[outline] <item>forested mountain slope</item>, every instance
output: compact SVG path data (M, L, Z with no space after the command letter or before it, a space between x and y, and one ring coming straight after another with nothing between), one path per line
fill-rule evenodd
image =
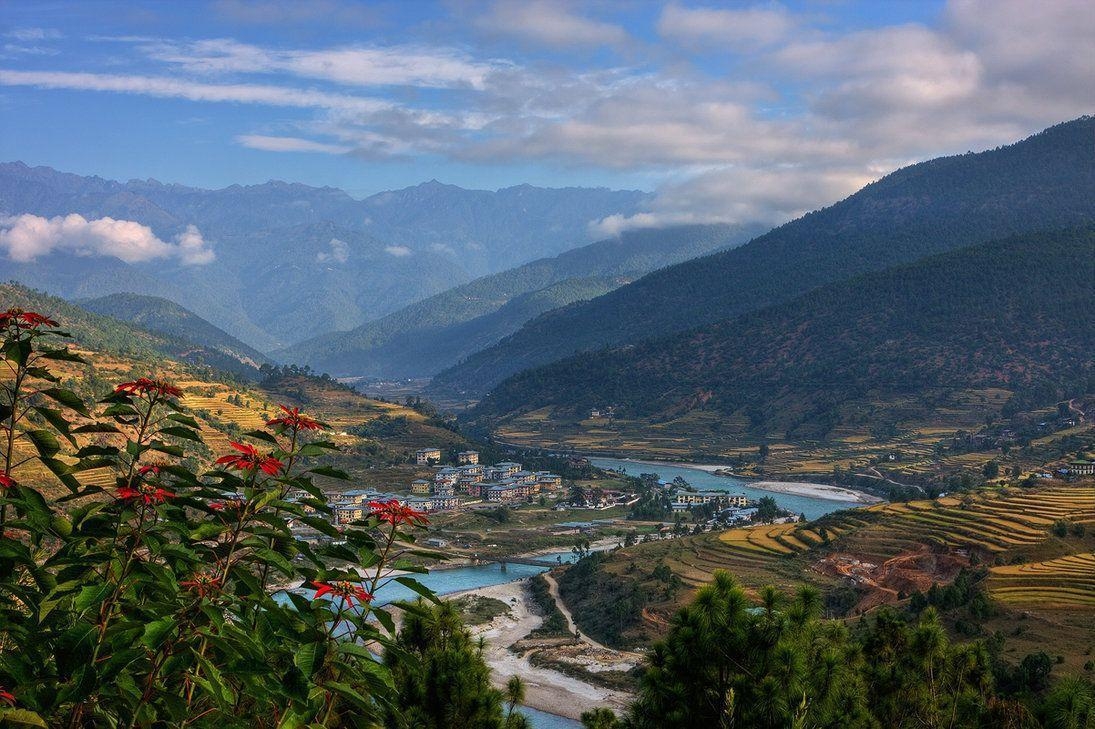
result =
M793 298L821 285L955 248L1023 232L1079 225L1095 220L1095 118L1085 117L1050 128L1019 143L989 151L936 159L898 170L834 205L781 226L741 247L660 270L600 298L544 314L495 346L436 376L432 387L435 394L477 396L509 375L580 352L636 341L729 318Z
M259 354L203 321L194 319L185 326L179 324L154 331L152 326L146 328L138 321L123 321L127 316L115 318L54 296L12 282L0 284L0 311L15 308L44 312L61 322L64 330L72 334L78 344L94 350L146 361L154 361L165 356L190 364L206 366L247 379L258 379L258 368L267 359L253 359L251 355ZM137 306L149 312L157 308L170 319L186 311L168 301L151 297L133 297L146 300L119 304L91 304L96 309L115 309L123 315L127 306L131 314ZM221 334L209 341L197 338L215 331Z
M751 227L722 225L692 225L634 231L476 280L441 293L347 332L324 334L274 354L283 360L311 365L314 369L340 375L364 375L384 377L422 377L431 375L494 343L545 311L577 301L595 298L651 270L741 243L758 231Z
M473 412L479 419L493 419L550 406L553 417L573 417L594 407L614 406L621 417L666 420L696 409L748 417L755 432L783 432L792 437L824 437L834 426L878 416L898 421L910 413L886 412L883 403L907 395L921 410L930 411L948 390L996 388L1012 391L1019 402L1047 404L1092 390L1095 379L1095 226L1080 229L1022 235L943 254L822 287L789 302L685 333L620 348L584 354L514 376L493 391Z
M114 294L96 298L75 301L79 306L89 311L133 324L145 330L199 344L206 348L218 351L243 363L256 368L271 361L266 356L176 303L161 297L133 294Z

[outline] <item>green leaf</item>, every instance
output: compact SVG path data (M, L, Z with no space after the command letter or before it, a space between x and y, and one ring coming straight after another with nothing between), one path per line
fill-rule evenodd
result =
M81 489L82 485L73 475L75 468L57 459L51 458L39 458L44 466L73 493Z
M303 672L306 677L310 677L318 671L322 665L326 652L326 647L325 643L310 643L300 646L296 651L294 657L294 664Z
M180 413L172 413L167 416L168 419L182 424L196 430L201 430L201 425L197 420L190 416Z
M201 438L199 434L193 430L189 428L177 426L162 428L158 433L197 442L201 442Z
M131 416L136 416L139 414L133 406L127 403L119 402L111 405L102 412L103 416L108 417Z
M63 406L86 417L90 417L90 414L82 399L69 390L61 388L49 388L41 391L41 394L46 396L54 400Z
M144 645L152 650L157 650L165 638L174 628L176 623L173 616L166 616L146 624L141 640Z
M433 603L439 603L437 596L433 591L423 585L415 579L407 576L397 576L394 580L407 587Z
M80 449L75 453L75 457L79 459L102 456L114 456L118 454L118 448L114 446L88 445Z
M75 599L73 604L74 609L81 612L91 607L100 605L110 594L113 588L108 584L84 586Z
M91 423L93 424L82 425L72 429L73 433L81 434L88 433L115 433L119 432L117 427L108 423Z
M311 469L309 472L318 475L341 480L350 480L350 476L345 471L331 467L325 466L319 466Z
M47 725L43 719L36 713L28 710L13 708L0 708L0 726L6 726L11 725L40 727L46 729Z
M44 458L51 458L60 451L60 444L56 437L49 431L41 429L27 431L27 435L34 445L40 455Z
M254 439L263 441L278 447L279 444L275 437L266 431L260 430L254 430L244 433L245 436Z
M200 666L203 675L194 679L196 683L203 686L222 709L229 710L235 702L235 695L231 688L225 681L222 675L215 665L205 657L195 654L194 656Z
M64 361L71 362L86 363L86 360L80 355L71 351L67 348L57 349L46 349L44 348L39 351L39 354L42 358L57 361Z
M150 444L149 449L169 455L182 458L186 455L180 446L172 445L168 445L157 441Z
M361 708L367 710L371 709L371 702L348 684L332 681L324 684L325 687L356 704Z
M65 418L59 409L49 408L42 406L34 406L33 409L38 413L56 430L58 434L65 438L73 447L77 447L77 443L74 437L70 433L70 424Z

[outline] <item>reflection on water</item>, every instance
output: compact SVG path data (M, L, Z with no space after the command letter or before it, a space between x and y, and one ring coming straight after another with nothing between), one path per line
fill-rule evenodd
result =
M797 514L804 514L810 520L831 512L855 507L852 503L821 498L778 493L750 487L749 482L737 478L715 475L704 471L665 464L647 464L624 460L604 458L589 458L590 462L597 467L621 471L636 477L642 473L656 473L663 481L671 481L680 476L696 489L744 493L751 499L758 499L765 496L769 496L775 499L779 506Z

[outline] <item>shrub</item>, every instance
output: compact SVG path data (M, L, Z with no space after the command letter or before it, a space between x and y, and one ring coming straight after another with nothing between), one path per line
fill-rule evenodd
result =
M347 477L314 461L335 447L313 437L323 425L287 407L262 430L249 432L208 470L196 473L187 452L201 446L200 425L178 405L182 391L168 382L144 377L119 385L93 409L59 384L51 366L84 361L62 345L66 335L53 320L15 309L0 315L3 359L11 374L0 386L0 687L6 706L0 709L0 724L75 726L208 726L241 727L373 725L397 700L388 669L365 644L384 650L392 645L393 619L371 597L390 577L390 566L425 517L394 502L372 503L369 518L338 530L323 517L331 512L312 476ZM52 503L19 476L27 448L69 492ZM331 543L316 549L295 537L288 520L300 521L330 538ZM82 485L76 476L87 469L113 469L114 487ZM425 594L429 592L405 576L396 578ZM274 594L274 582L296 588Z

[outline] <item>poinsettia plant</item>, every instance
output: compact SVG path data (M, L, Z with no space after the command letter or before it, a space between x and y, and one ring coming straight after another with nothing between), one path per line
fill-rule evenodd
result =
M91 408L75 393L60 387L52 363L84 361L63 344L68 336L55 321L36 313L13 310L0 314L4 370L0 380L0 722L45 726L175 726L270 727L376 725L394 701L393 681L379 655L394 650L394 620L373 597L388 579L396 579L430 599L436 598L405 571L423 571L404 561L426 516L396 502L373 502L362 521L337 527L330 522L331 508L315 477L346 480L346 474L316 463L336 446L321 438L326 425L287 406L261 430L249 432L203 471L186 466L202 439L202 426L180 405L181 388L152 376L121 383ZM65 488L51 500L22 477L38 461ZM114 487L86 485L78 477L89 470L111 469ZM319 538L303 540L300 529L308 529Z

